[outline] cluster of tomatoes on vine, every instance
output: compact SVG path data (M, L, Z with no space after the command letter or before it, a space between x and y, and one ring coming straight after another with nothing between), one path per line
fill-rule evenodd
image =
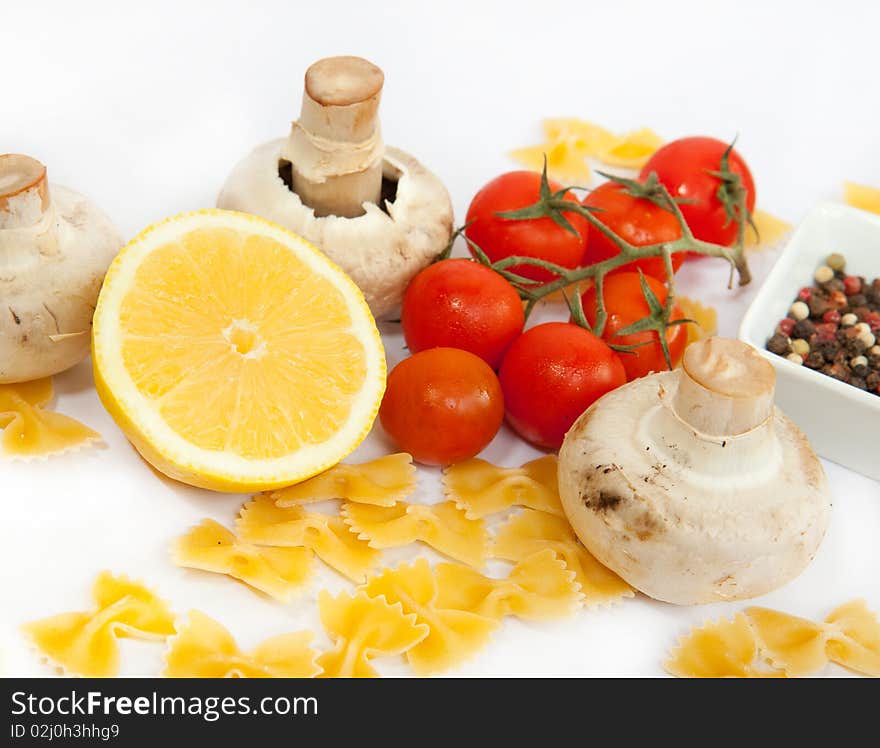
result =
M618 254L620 247L578 213L566 213L563 221L548 216L511 221L508 214L537 203L543 176L533 172L513 171L493 179L474 196L467 213L465 235L474 259L442 259L420 272L407 287L401 311L402 331L411 354L390 372L379 419L388 435L419 462L443 466L475 456L491 442L504 420L524 439L542 449L557 450L572 423L601 396L635 378L678 364L689 336L685 324L671 324L665 331L669 359L664 353L657 330L620 334L651 313L650 302L667 303L667 267L663 257L643 257L610 272L602 283L605 315L600 338L591 331L598 313L596 286L583 290L580 299L587 326L572 320L538 324L525 330L524 305L516 286L489 265L511 257L534 258L568 270L598 263ZM721 163L744 191L748 214L754 209L755 185L745 161L733 148L714 138L692 137L671 142L657 151L643 167L638 180L643 183L653 173L675 201L695 239L731 247L737 239L739 225L732 218ZM636 195L625 183L609 180L587 194L582 204L619 237L638 247L676 242L683 232L679 219L658 202ZM544 267L526 264L506 268L509 275L537 287L559 277ZM577 204L575 194L550 181L550 190ZM671 262L674 273L686 258L677 252ZM684 317L676 305L670 316L673 322Z

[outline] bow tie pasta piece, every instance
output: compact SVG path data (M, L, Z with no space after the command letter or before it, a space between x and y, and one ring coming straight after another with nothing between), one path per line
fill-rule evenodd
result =
M676 294L676 302L684 317L695 322L686 326L687 332L687 346L696 341L717 335L717 311L713 306L703 305L701 302Z
M880 189L866 185L848 181L844 181L843 185L845 202L850 205L872 213L880 214Z
M746 616L738 613L732 620L722 620L693 629L687 636L681 638L678 644L670 653L670 657L663 665L671 675L690 678L753 677L785 677L782 671L767 671L754 665L758 652L758 642Z
M342 514L351 530L360 538L369 542L370 547L380 549L393 548L419 541L454 559L476 567L482 567L487 554L488 534L481 520L466 519L465 512L450 501L429 505L399 503L393 507L379 507L348 502L343 506Z
M528 509L513 517L499 529L494 539L492 551L494 557L517 562L540 550L550 549L564 561L568 569L574 572L584 598L584 605L591 606L612 603L624 597L633 597L634 591L626 582L600 563L580 544L566 520L544 512Z
M750 607L745 612L757 639L761 651L774 667L783 669L788 677L803 677L819 670L827 663L826 648L827 636L824 627L808 620L777 611L759 607Z
M303 547L311 550L325 563L353 581L362 582L368 572L378 564L382 554L352 532L341 518L307 511L298 506L278 507L267 495L258 495L243 506L237 524L238 537L242 540L259 546L292 547Z
M95 607L92 611L62 614L25 624L23 632L49 660L68 674L89 677L112 677L118 673L119 664L118 638L124 637L154 640L160 640L174 634L174 618L165 602L144 586L123 576L115 576L108 572L102 572L95 581L92 592Z
M468 567L458 564L438 564L435 569L438 588L437 607L464 610L498 620L510 614L528 620L545 620L563 617L573 612L580 604L582 596L573 571L569 570L550 548L527 557L515 565L506 580L487 577Z
M176 635L171 638L165 656L165 676L176 678L196 677L201 678L269 678L273 677L304 678L314 677L321 672L316 660L318 653L309 646L313 635L308 631L284 634L267 639L250 653L242 653L232 635L218 622L197 610L191 610L187 621L178 627Z
M258 546L241 541L229 530L211 519L206 519L176 540L172 550L173 561L177 565L230 576L278 600L288 601L295 590L301 588L310 577L312 552L306 547L268 547Z
M53 386L51 377L17 384L0 384L0 428L3 432L0 441L3 454L19 458L43 457L75 449L100 440L99 434L70 417L43 409L53 398Z
M672 674L687 677L751 677L780 676L799 677L809 675L821 669L829 659L852 670L872 676L880 676L880 622L862 600L856 600L839 607L820 623L765 608L753 607L729 621L722 621L693 630L672 653L666 667ZM769 672L752 666L758 651L776 670Z
M563 137L542 144L516 149L510 152L511 158L532 171L542 171L546 160L548 178L567 183L589 183L592 178L592 172L586 161L587 154L580 149L576 140L568 137Z
M841 606L832 612L825 620L828 641L826 649L829 659L849 669L875 677L880 677L880 622L863 600L855 600Z
M389 604L383 597L369 597L363 591L352 594L344 592L334 598L324 589L319 595L318 602L322 624L335 644L333 649L323 653L318 661L323 671L321 677L347 677L368 678L380 676L369 662L376 657L402 655L425 638L429 632L429 627L422 623L417 623L415 614L404 614L401 604Z
M603 127L587 121L574 118L549 118L542 121L544 134L548 142L565 139L572 143L574 147L586 155L593 156L606 150L614 144L617 140L616 136L610 131Z
M762 249L778 245L783 238L792 230L792 225L762 210L755 210L752 214L752 223L746 228L745 245L746 249Z
M642 128L616 138L615 141L595 155L603 164L632 169L639 169L647 162L650 157L663 143L662 137L649 128Z
M511 152L511 157L531 170L541 172L544 166L546 156L548 174L551 178L567 182L588 183L593 176L586 161L586 157L593 157L605 152L618 142L618 138L608 130L593 123L573 118L554 118L544 120L542 124L546 141L539 145L517 149Z
M440 608L437 602L438 591L436 579L427 560L421 557L410 565L401 565L394 569L386 569L380 574L369 579L362 589L369 597L383 597L388 603L395 604L400 603L405 614L415 614L417 622L428 627L430 631L425 638L406 652L407 659L419 676L445 670L464 661L484 647L499 624L496 620L467 611Z
M507 509L516 505L564 516L558 492L557 471L557 456L551 455L534 460L519 467L508 468L498 467L482 459L475 458L450 466L444 471L443 482L446 495L465 511L467 519L478 519Z
M416 486L416 469L409 454L398 453L360 464L339 464L323 473L301 483L273 492L271 496L278 506L283 507L332 499L341 499L379 506L391 506L412 494Z

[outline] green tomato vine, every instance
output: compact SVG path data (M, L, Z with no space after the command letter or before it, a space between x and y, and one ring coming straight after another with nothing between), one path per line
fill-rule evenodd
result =
M747 193L739 174L731 171L728 165L732 142L723 155L718 170L710 173L720 180L717 196L724 206L728 220L737 222L737 238L731 247L699 240L695 237L675 200L653 172L642 182L598 172L603 176L622 185L627 193L635 197L646 199L673 214L681 229L681 237L674 241L642 246L633 245L615 233L595 216L599 209L565 199L566 193L578 187L566 187L554 192L550 187L545 159L538 200L529 207L497 214L507 220L527 220L549 218L563 229L577 235L566 214L579 214L590 224L592 230L600 231L619 248L619 254L597 263L570 269L540 259L523 256L510 256L493 263L479 246L466 236L466 224L455 231L446 250L439 259L448 258L457 236L462 236L470 248L475 260L491 268L511 283L525 303L526 318L533 311L538 302L557 291L562 292L575 323L601 338L607 319L603 288L605 277L611 272L642 258L662 257L666 271L668 291L665 303L661 303L639 270L642 291L650 311L647 316L618 331L617 336L653 331L659 341L667 366L672 367L666 334L669 327L694 322L686 319L671 319L676 299L672 255L678 252L688 252L725 259L731 266L729 289L736 275L740 285L749 284L751 277L745 253L745 232L748 225L754 226L746 203ZM592 326L588 323L582 305L579 284L591 278L596 286L596 319ZM513 272L511 268L525 265L543 268L558 277L548 282L535 281ZM616 351L629 352L649 342L626 346L610 344ZM575 286L575 294L565 293L571 286Z

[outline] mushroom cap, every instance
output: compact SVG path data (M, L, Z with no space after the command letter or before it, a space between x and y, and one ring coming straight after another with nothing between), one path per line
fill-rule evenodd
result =
M830 494L822 466L802 432L776 408L754 429L731 437L707 436L680 418L674 408L681 370L640 378L604 396L579 418L567 435L559 455L559 489L566 515L584 545L602 562L635 587L653 598L677 604L695 604L748 598L769 592L797 576L814 556L830 520Z
M39 223L23 228L2 230L21 242L22 251L16 253L16 262L0 262L0 383L27 381L53 375L69 368L83 359L89 353L92 314L107 267L123 244L123 240L105 214L83 196L65 187L50 185L48 206ZM10 242L14 238L6 236L3 241Z
M364 203L365 214L351 218L332 216L317 217L284 182L278 173L285 139L278 139L260 146L235 167L218 197L217 207L252 213L273 221L293 231L317 246L349 275L362 290L374 315L381 318L400 304L406 286L415 274L430 263L447 245L453 231L453 211L449 194L440 180L413 157L395 148L386 147L383 165L384 179L398 182L395 198L383 208L376 204Z

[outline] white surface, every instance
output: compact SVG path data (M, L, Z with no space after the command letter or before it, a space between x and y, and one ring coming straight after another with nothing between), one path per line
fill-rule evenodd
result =
M47 163L51 180L72 185L97 201L128 236L171 213L212 205L228 170L257 143L282 135L298 111L303 70L314 60L333 53L363 54L385 68L387 80L381 109L385 140L413 152L447 181L460 220L476 188L511 165L504 152L538 140L541 116L579 115L621 130L650 124L667 138L705 132L727 139L735 133L757 179L760 205L795 222L819 199L837 199L842 178L875 183L880 167L876 138L880 101L874 96L876 35L880 5L851 1L827 5L742 2L735 8L702 2L598 2L539 8L532 3L366 3L152 2L139 5L83 2L4 3L0 25L0 46L6 65L0 109L0 150L30 153ZM58 378L58 410L79 418L104 434L107 446L41 463L0 463L0 655L5 674L38 675L49 672L24 648L17 625L56 612L86 608L93 575L102 567L144 578L182 612L195 606L225 623L247 648L266 636L307 626L319 631L313 602L322 584L341 589L347 584L326 571L294 605L278 605L227 579L174 568L168 560L169 541L205 515L231 523L242 497L214 495L159 479L140 461L98 403L86 364ZM740 610L745 604L679 608L638 598L611 609L588 612L552 625L507 621L490 646L454 675L659 675L665 651L690 625ZM836 498L831 529L814 563L795 582L757 602L814 618L856 595L880 611L878 529L880 525L880 484L830 464L827 469ZM754 288L727 292L725 266L705 260L682 272L682 291L719 306L722 332L732 336ZM160 646L127 641L123 643L123 674L155 674L160 668ZM487 450L488 458L516 465L536 453L504 432ZM422 471L420 498L438 499L436 472ZM371 457L388 448L378 433L354 457ZM390 364L404 355L399 337L386 339ZM385 674L406 673L404 665L388 659L378 664ZM760 281L773 257L756 257L755 274Z
M829 203L816 207L796 230L744 316L739 333L740 338L759 349L776 369L776 403L793 418L808 437L819 454L876 480L880 480L880 398L767 351L764 346L779 320L785 317L800 288L811 285L813 274L831 252L841 251L847 259L847 272L874 278L880 265L880 217L848 206Z

